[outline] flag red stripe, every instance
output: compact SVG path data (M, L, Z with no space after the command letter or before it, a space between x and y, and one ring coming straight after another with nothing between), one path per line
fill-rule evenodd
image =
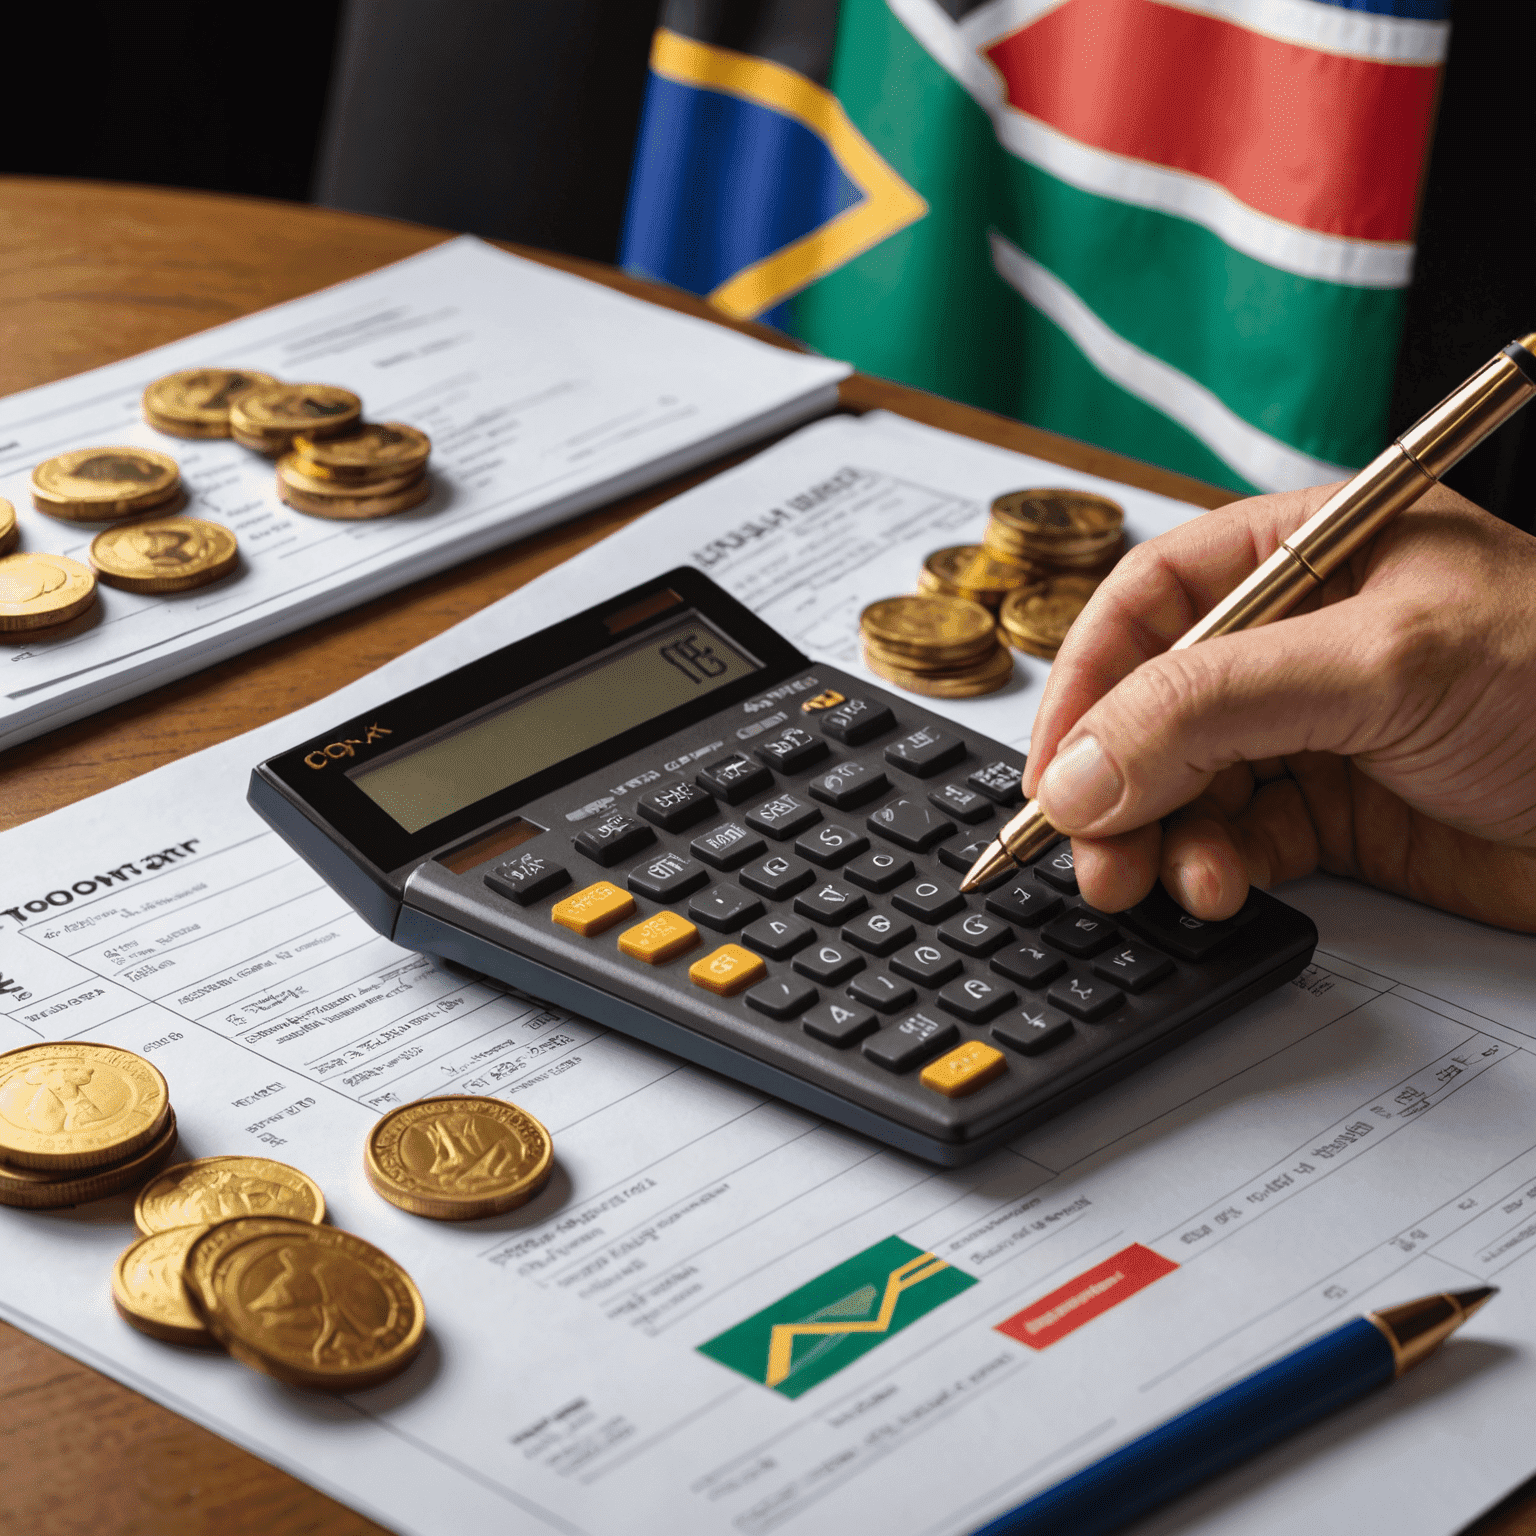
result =
M1396 65L1335 55L1269 38L1224 20L1144 0L1072 0L983 50L1003 76L1010 105L1091 146L1209 178L1260 212L1319 232L1366 240L1411 240L1419 174L1428 144L1438 71L1434 66Z

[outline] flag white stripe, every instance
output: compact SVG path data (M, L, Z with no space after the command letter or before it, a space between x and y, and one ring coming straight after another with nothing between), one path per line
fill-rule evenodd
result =
M1237 416L1210 389L1117 334L1062 280L994 230L990 236L994 266L1000 277L1065 333L1101 374L1157 411L1176 421L1245 479L1264 490L1288 490L1348 478L1352 470L1302 453Z

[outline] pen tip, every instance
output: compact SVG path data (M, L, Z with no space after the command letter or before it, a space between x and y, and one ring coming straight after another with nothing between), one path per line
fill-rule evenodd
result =
M1498 1287L1481 1286L1471 1289L1450 1293L1465 1317L1469 1317L1490 1299L1498 1293Z
M981 888L995 877L1015 867L1015 859L1000 840L994 839L968 871L959 886L960 893L970 893Z

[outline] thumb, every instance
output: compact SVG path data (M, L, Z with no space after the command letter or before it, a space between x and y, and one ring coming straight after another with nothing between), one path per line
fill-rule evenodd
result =
M1221 768L1308 750L1350 754L1381 744L1397 701L1388 680L1396 671L1388 654L1393 626L1381 605L1358 596L1309 614L1295 616L1257 630L1217 638L1151 658L1122 680L1080 717L1044 770L1037 795L1051 824L1070 834L1104 837L1146 826L1201 795Z

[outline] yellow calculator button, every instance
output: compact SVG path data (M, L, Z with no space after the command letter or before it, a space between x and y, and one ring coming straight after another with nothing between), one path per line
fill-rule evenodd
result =
M997 1049L979 1041L971 1041L933 1061L919 1075L923 1085L947 1097L960 1097L978 1089L996 1078L1006 1070L1006 1059Z
M589 937L601 932L635 911L635 902L631 895L606 881L600 881L554 904L551 910L553 920L584 937Z
M698 929L693 923L670 911L663 910L624 932L618 938L618 947L623 953L653 965L669 961L693 947L698 941Z
M732 996L766 977L766 966L759 956L735 944L726 944L692 964L688 975L693 983L722 996Z

